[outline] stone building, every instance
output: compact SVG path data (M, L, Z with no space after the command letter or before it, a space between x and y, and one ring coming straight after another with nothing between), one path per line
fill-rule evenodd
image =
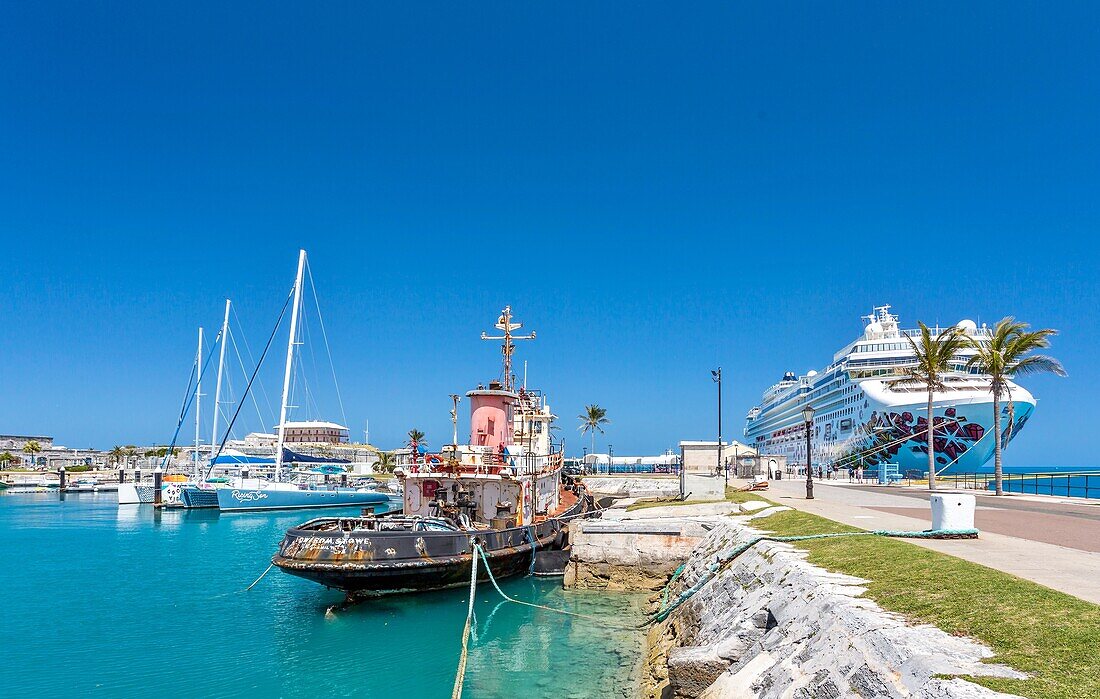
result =
M735 440L722 443L722 467L729 467L730 477L750 477L754 475L764 475L770 478L775 478L777 473L786 473L786 457L779 455L759 455L755 449ZM718 461L718 441L683 441L679 443L682 463L686 472L711 473L721 472Z
M319 444L336 444L347 443L349 439L348 428L335 423L322 421L307 421L293 422L287 421L284 426L284 441L288 444L300 443Z
M25 444L31 441L35 441L43 450L52 448L54 438L50 436L14 435L0 434L0 452L5 451L10 451L14 454L17 450L21 452Z

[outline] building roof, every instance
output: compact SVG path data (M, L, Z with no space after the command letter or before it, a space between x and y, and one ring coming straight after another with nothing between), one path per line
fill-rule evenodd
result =
M687 440L679 442L679 446L684 447L707 447L716 448L719 443L715 440L690 441ZM737 447L741 449L752 451L757 451L752 447L736 440L731 441L722 443L724 449L729 448Z
M332 422L320 421L287 421L284 425L285 428L292 429L327 429L348 430L347 427ZM278 430L278 425L273 429Z

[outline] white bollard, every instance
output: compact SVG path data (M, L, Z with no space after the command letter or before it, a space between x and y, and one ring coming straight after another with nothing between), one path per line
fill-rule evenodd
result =
M974 520L976 500L974 495L966 494L952 494L942 495L931 495L930 499L932 523L932 530L955 530L974 529Z

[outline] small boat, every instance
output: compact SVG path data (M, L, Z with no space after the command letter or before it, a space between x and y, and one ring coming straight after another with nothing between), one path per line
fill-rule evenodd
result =
M94 478L82 478L74 481L66 486L63 490L67 493L72 493L95 492L98 481Z
M6 492L13 493L30 493L56 490L60 488L60 481L50 479L45 476L30 476L11 480L7 482Z
M470 401L470 445L449 444L438 454L421 454L413 443L409 462L400 464L394 473L402 487L402 514L317 518L288 530L271 562L285 572L345 592L350 602L371 594L432 590L468 584L478 547L483 550L493 575L498 578L529 573L561 572L568 555L568 525L571 520L594 512L594 501L581 484L563 475L564 458L560 446L552 444L550 426L555 418L541 392L515 387L511 367L515 339L528 339L511 335L521 325L512 322L510 308L505 309L496 326L504 331L503 340L505 382L493 381L466 394ZM453 396L455 407L451 413L457 442L457 396ZM484 566L478 565L480 578L487 578Z

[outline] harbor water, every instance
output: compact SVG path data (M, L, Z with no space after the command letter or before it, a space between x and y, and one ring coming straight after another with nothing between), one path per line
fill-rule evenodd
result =
M149 694L224 697L267 696L450 697L469 597L466 589L378 598L326 616L326 612L342 595L272 569L250 592L242 591L264 571L285 529L314 515L304 512L226 514L205 510L154 511L150 506L118 506L112 494L67 494L64 501L55 493L0 495L0 536L9 559L0 568L0 586L5 596L4 624L0 624L0 683L6 696L70 696L135 697ZM488 584L479 585L464 697L632 697L641 666L642 633L618 631L601 624L505 602ZM515 598L602 617L620 625L641 620L644 596L562 591L559 579L522 578L502 582L503 590ZM357 515L357 508L322 513Z

